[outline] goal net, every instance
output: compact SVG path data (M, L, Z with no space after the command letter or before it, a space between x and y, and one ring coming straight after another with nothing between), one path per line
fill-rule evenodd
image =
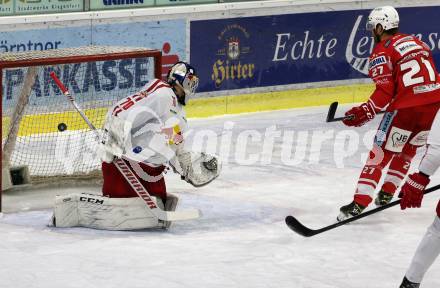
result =
M2 99L1 109L2 113L2 172L13 170L13 167L26 167L33 182L46 181L50 177L85 177L100 171L100 162L96 154L96 144L95 136L81 117L63 95L50 76L53 70L69 90L96 128L102 127L105 115L109 107L122 98L134 93L150 79L161 77L161 51L141 48L101 46L89 46L73 48L0 54L1 93Z

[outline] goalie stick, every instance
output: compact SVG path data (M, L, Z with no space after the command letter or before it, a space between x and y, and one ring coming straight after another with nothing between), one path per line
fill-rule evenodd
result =
M338 102L332 102L330 106L328 112L326 120L326 122L334 122L346 120L354 118L353 117L353 115L341 117L337 117L335 118L336 111L338 107ZM387 111L380 111L375 114L382 114L386 112Z
M200 210L194 209L179 211L165 211L159 208L151 197L150 195L124 160L118 158L113 162L117 168L129 184L141 199L147 204L147 208L159 219L165 221L174 221L195 219L201 216ZM90 121L68 90L52 70L50 76L62 92L71 103L97 137L97 141L99 141L100 136L95 126Z
M397 200L390 203L365 212L351 218L346 219L342 221L329 225L319 229L311 229L305 226L294 217L290 215L285 218L285 222L290 229L301 235L305 237L310 237L333 229L346 224L360 219L379 212L397 205L401 202L401 198ZM437 185L430 188L426 189L424 194L428 194L435 191L440 189L440 185Z

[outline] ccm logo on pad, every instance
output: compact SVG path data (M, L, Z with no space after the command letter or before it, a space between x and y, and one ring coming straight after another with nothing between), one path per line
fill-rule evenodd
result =
M97 204L103 204L104 202L105 201L101 199L97 199L88 197L80 197L79 200L83 202L85 202Z

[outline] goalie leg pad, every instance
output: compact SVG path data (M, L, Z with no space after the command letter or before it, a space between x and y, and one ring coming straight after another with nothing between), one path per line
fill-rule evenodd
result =
M160 223L156 216L153 215L142 199L137 197L127 198L111 198L89 194L70 194L66 196L57 196L55 202L54 215L56 227L72 227L79 226L97 229L110 230L131 230L151 228L163 228L165 223ZM163 208L163 204L161 200L157 201L155 197L151 197L156 201L157 206Z

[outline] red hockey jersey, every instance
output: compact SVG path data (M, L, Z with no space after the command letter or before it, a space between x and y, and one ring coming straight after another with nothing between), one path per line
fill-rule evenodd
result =
M431 51L426 44L414 36L398 33L391 38L381 42L376 45L369 59L369 75L376 84L376 88L369 100L378 111L388 106L387 111L440 102L440 77L435 67Z

